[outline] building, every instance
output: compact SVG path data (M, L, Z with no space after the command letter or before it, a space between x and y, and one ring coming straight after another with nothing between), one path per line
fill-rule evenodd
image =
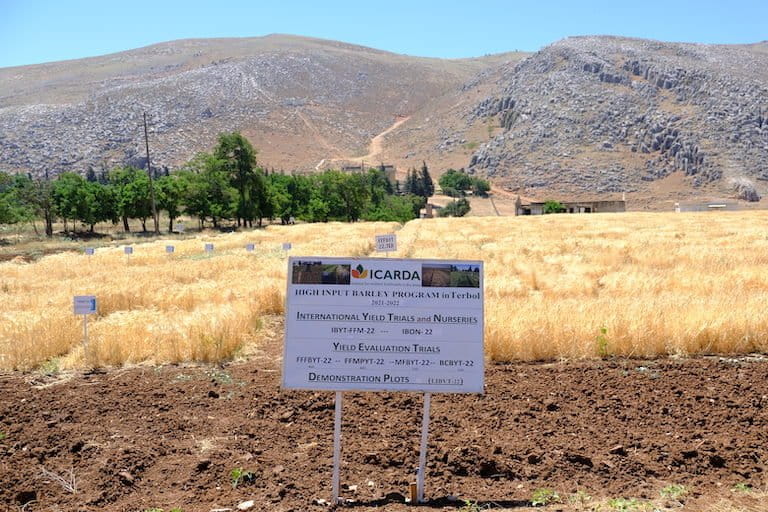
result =
M730 200L711 200L713 201L699 202L692 201L684 202L676 202L674 206L675 212L698 212L702 211L739 210L740 206L738 202Z
M397 179L396 174L397 171L394 165L386 164L382 163L377 166L368 166L363 162L359 163L361 164L343 165L340 171L349 173L354 172L364 172L370 168L375 168L383 172L392 185L394 186Z
M626 211L626 204L625 200L587 200L585 201L557 201L564 207L564 213L595 213L622 212ZM545 209L546 201L523 201L519 195L515 202L515 215L543 215Z

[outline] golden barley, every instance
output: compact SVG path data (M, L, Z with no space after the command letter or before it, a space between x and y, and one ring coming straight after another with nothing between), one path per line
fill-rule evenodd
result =
M768 212L708 212L704 213L640 213L415 220L398 230L398 250L391 257L478 259L485 261L486 351L495 360L573 358L619 355L643 357L713 353L741 353L768 350ZM282 313L287 265L281 242L292 242L291 254L325 256L384 256L373 253L373 234L396 231L400 226L393 223L334 223L274 227L235 234L206 234L180 241L161 240L137 245L129 259L119 247L100 248L92 258L70 252L48 256L32 264L13 262L0 264L0 369L28 369L60 355L62 366L111 365L139 362L218 361L234 357L245 344L256 343L261 316ZM72 295L93 294L99 298L99 315L91 320L89 351L83 352L81 320L71 313ZM203 243L214 243L214 253L204 254ZM167 243L177 246L174 255L164 254ZM245 252L245 243L256 243L254 253Z

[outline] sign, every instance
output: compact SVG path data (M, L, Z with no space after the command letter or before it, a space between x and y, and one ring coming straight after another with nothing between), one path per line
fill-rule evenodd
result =
M95 296L73 296L73 302L74 314L79 315L84 315L93 314L97 312L97 302Z
M166 245L165 248L165 252L169 254L170 254L174 253L175 249L176 248L172 245Z
M87 247L86 249L85 247L85 254L89 256L90 256L94 255L95 251L95 249L91 247Z
M214 251L214 244L212 243L206 243L205 246L205 252L207 252L209 253Z
M409 391L467 393L482 393L484 380L483 321L483 263L479 261L289 257L283 373L283 386L290 389L354 391Z
M133 247L129 246L125 246L127 247L124 247L124 252L126 255L130 255L133 254Z
M253 252L255 249L255 244L251 243L250 243L245 246L247 252Z
M397 250L396 243L396 234L387 234L385 235L375 235L376 245L376 252L393 252Z
M291 250L292 246L293 245L289 242L282 244L282 249L283 251L287 251Z
M176 227L178 233L184 233L185 229L185 226L183 222L178 222Z

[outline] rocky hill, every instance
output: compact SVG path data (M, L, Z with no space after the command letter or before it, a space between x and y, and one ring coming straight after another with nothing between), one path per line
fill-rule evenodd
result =
M142 112L148 111L154 164L174 167L213 145L219 131L241 130L259 150L259 160L266 165L286 169L310 170L349 162L394 163L403 171L426 160L435 172L458 166L491 178L497 187L528 195L608 196L626 193L633 200L648 202L703 196L768 196L768 43L726 46L661 42L605 36L564 38L534 54L512 53L458 61L410 57L332 41L275 35L261 38L176 41L106 56L49 64L0 69L0 168L39 173L144 163Z
M768 179L768 44L729 46L669 43L612 37L574 37L555 43L519 63L502 69L496 90L463 114L468 127L490 123L499 128L468 159L469 170L501 179L513 187L535 195L537 189L589 195L624 192L641 193L705 195L732 195L741 186L757 188L764 196Z
M269 166L313 169L320 160L365 154L372 138L432 99L453 90L480 71L500 61L500 56L481 59L447 60L410 57L337 42L291 36L275 35L259 38L190 40L170 42L108 56L47 64L0 69L0 169L36 172L84 171L88 166L107 167L124 163L144 164L142 113L149 113L153 164L175 166L190 158L195 152L212 148L220 131L241 130L260 151L260 160Z

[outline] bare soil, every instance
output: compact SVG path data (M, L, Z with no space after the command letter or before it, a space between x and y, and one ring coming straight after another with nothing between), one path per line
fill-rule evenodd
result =
M0 510L127 511L180 507L184 512L235 509L240 502L255 500L254 510L324 510L316 501L330 496L333 413L333 392L288 392L280 389L281 336L274 335L247 361L218 366L140 367L52 376L35 373L0 375ZM456 510L468 499L490 507L526 508L535 489L552 488L564 497L582 490L594 497L659 499L661 489L670 484L686 485L685 510L702 510L707 503L733 496L735 484L764 488L768 446L768 361L764 357L672 359L487 364L485 395L434 395L426 481L430 508ZM417 465L422 400L419 394L344 393L342 493L354 510L409 510L403 501ZM230 473L237 467L253 474L233 486ZM50 474L76 481L76 493ZM768 506L752 501L747 510L768 510ZM571 510L572 505L555 505L551 510Z

